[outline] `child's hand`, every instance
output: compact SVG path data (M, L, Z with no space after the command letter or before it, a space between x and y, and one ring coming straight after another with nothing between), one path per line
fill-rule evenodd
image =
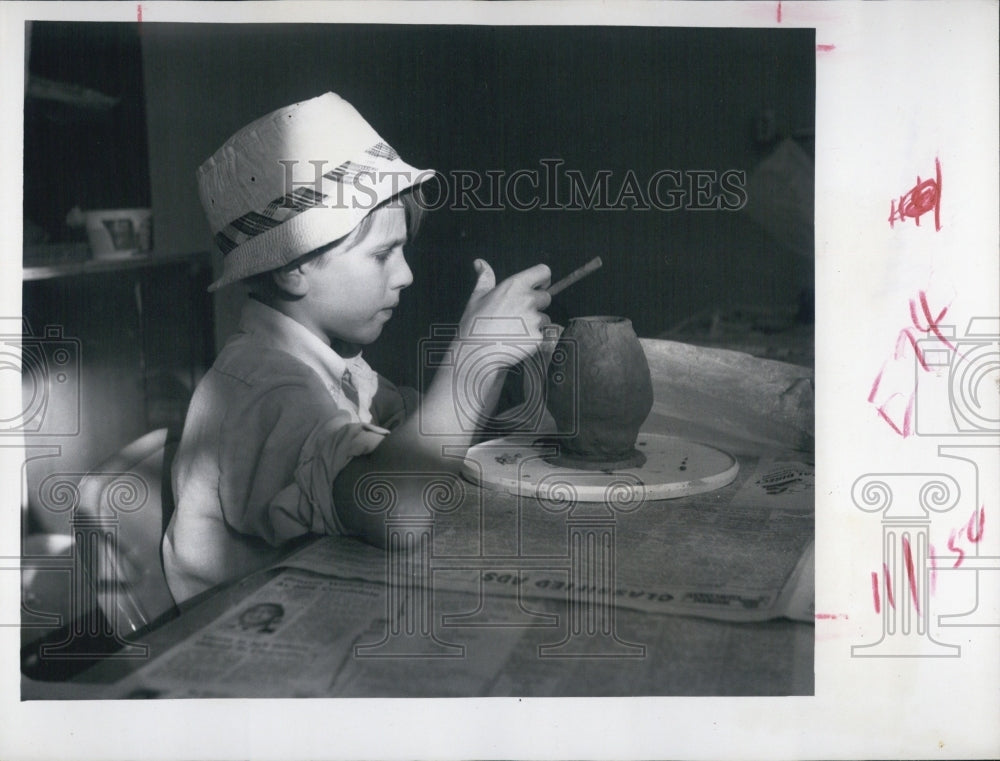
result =
M459 336L452 341L452 361L439 363L417 411L384 436L379 444L366 454L353 458L333 481L334 504L347 506L339 515L349 530L382 547L386 543L384 516L354 507L356 490L362 478L374 473L388 480L394 493L399 493L400 514L426 515L423 495L427 480L411 478L424 472L434 476L457 467L454 448L468 448L478 430L495 409L507 369L533 356L538 350L551 353L558 333L553 330L547 338L542 330L549 322L543 311L552 299L545 289L550 283L550 268L541 264L525 270L497 284L492 268L484 261L476 260L477 281L459 325ZM535 363L536 384L530 388L535 400L543 388L543 367ZM444 447L452 447L452 453L443 458Z
M488 263L478 258L474 264L478 277L475 287L460 322L460 336L480 335L507 336L513 339L542 339L542 327L550 323L543 311L551 303L551 296L544 290L550 283L551 273L548 265L540 264L517 273L497 284L493 270Z

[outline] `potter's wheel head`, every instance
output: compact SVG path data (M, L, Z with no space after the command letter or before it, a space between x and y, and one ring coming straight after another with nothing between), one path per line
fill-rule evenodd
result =
M463 475L469 480L484 487L522 496L550 499L554 493L565 494L580 502L650 501L676 498L712 491L726 486L734 480L740 468L736 458L720 449L681 438L641 432L635 447L646 459L642 464L618 469L573 468L565 459L566 467L555 463L560 454L557 439L523 435L500 438L476 445L468 451L463 467Z

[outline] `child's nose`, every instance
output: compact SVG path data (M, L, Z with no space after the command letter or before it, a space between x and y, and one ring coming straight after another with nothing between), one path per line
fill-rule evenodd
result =
M392 281L392 287L400 290L409 286L413 281L413 275L405 258L403 257L397 257L398 264L393 273Z

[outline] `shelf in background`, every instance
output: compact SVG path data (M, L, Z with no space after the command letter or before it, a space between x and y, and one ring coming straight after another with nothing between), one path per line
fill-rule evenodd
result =
M50 264L27 266L23 267L23 282L135 269L175 264L180 262L203 263L210 263L209 253L205 251L186 254L159 254L155 252L130 256L126 258L105 260L101 259L81 259L75 257L71 260L59 261Z

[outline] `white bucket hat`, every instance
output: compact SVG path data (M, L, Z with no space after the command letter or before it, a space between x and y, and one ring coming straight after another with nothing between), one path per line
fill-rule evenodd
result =
M403 161L348 102L330 92L272 112L238 131L197 170L199 195L216 243L224 257L223 276L209 286L210 291L259 273L273 270L348 234L377 206L402 191L433 176L433 170L418 170Z

